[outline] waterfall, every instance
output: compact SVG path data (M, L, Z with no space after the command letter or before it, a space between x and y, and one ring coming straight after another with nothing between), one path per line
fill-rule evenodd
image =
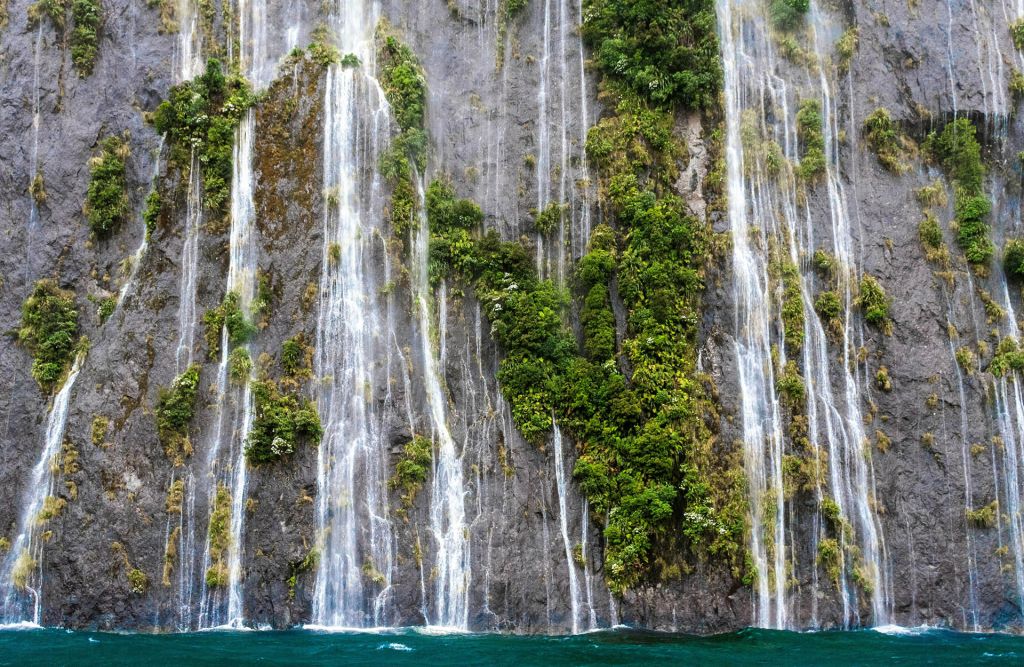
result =
M578 634L580 630L581 600L580 589L569 531L567 510L567 481L563 459L563 441L561 429L556 426L553 430L553 443L557 490L559 498L559 517L562 540L564 545L568 574L572 622L571 626L573 634Z
M379 156L390 136L389 109L377 81L372 78L374 51L372 33L377 11L361 2L342 3L331 18L343 52L357 54L363 68L329 67L325 85L323 158L325 206L315 369L319 383L318 408L325 427L318 455L317 521L320 555L313 601L312 623L319 626L358 627L387 625L394 554L386 485L389 444L384 431L384 407L390 403L390 379L385 402L380 403L373 369L384 356L391 370L391 349L396 350L405 379L405 361L391 326L391 302L384 322L377 298L381 281L375 270L377 262L374 245L383 232L379 224L383 207L382 181L376 171ZM413 421L411 403L406 405L410 425ZM386 261L384 281L392 281Z
M457 452L447 422L447 399L431 339L430 289L428 272L429 250L429 226L426 214L426 204L422 178L417 178L419 227L412 242L412 270L414 307L417 317L429 416L435 436L434 460L430 504L430 526L436 547L435 562L435 608L432 625L462 630L468 629L469 605L469 588L471 576L469 530L465 517L462 458Z
M117 306L120 307L133 286L141 263L148 248L149 238L144 214L140 214L141 229L140 243L130 260L130 267L129 274L118 292ZM166 137L162 136L154 153L154 166L150 182L156 187L160 169L162 152Z
M871 601L874 623L888 622L888 573L882 562L883 545L872 507L874 500L873 475L866 459L861 392L862 372L855 370L850 351L861 344L853 291L858 276L838 150L838 117L833 104L833 71L823 65L804 91L782 79L764 11L747 0L719 0L717 6L725 84L727 197L733 248L733 287L736 310L734 326L751 527L749 550L756 572L752 624L783 629L796 623L788 593L790 573L798 567L787 516L782 464L789 453L777 374L790 361L802 361L804 390L809 451L803 453L816 465L828 458L827 491L815 474L814 496L819 508L828 492L851 531L837 531L843 554L839 586L845 626L858 623L857 592L848 582L854 572L869 584L865 591ZM814 273L803 259L816 249L810 210L798 205L803 189L827 198L827 219L844 307L842 316L839 382L833 378L836 352L813 308ZM777 174L769 174L765 155L771 147L791 162L798 158L793 109L797 93L817 100L821 107L825 159L824 188L801 186L785 166ZM776 261L794 267L792 293L803 314L800 349L788 344L781 310L782 288L772 284L785 269L770 267L772 251ZM814 50L823 64L832 45L820 44L817 35L838 33L813 3L808 17ZM811 531L815 552L825 526L819 510ZM818 576L812 564L812 580L817 598Z
M44 549L47 538L40 534L48 519L42 515L50 500L65 502L56 498L55 473L63 444L71 393L85 360L86 352L82 349L77 354L72 366L61 388L54 398L47 419L44 445L27 486L18 527L18 534L4 558L0 572L0 592L3 596L0 623L6 624L30 621L37 625L41 623L43 605ZM59 507L49 513L59 513Z

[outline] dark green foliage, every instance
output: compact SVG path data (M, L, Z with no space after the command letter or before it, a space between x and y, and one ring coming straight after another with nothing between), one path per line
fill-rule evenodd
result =
M804 381L794 360L789 360L783 372L779 376L776 384L780 396L785 404L792 410L799 410L799 407L805 398L805 386Z
M568 208L568 204L563 204L556 202L551 202L542 210L535 212L534 225L535 229L542 234L546 235L550 234L558 229Z
M112 315L117 305L117 296L110 296L99 301L97 309L97 312L100 322L103 323Z
M34 357L31 372L41 388L48 391L54 388L63 376L74 353L78 339L78 324L74 293L60 289L54 281L46 279L36 282L32 292L23 304L21 325L18 331L18 339Z
M401 130L406 131L422 127L424 118L426 95L426 83L420 64L411 50L393 35L387 34L378 34L379 50L380 80L389 104Z
M525 9L529 5L529 0L506 0L505 9L506 15L511 18L515 16Z
M802 25L806 14L809 8L809 0L772 0L770 6L770 14L773 25L780 30L792 30Z
M295 378L307 378L312 377L312 362L313 348L306 342L304 334L300 333L284 341L282 345L280 360L282 369L286 375Z
M797 127L797 132L801 148L801 156L798 172L805 180L812 181L824 174L826 168L825 155L825 145L823 133L823 121L821 113L821 103L816 99L807 99L802 101L796 117Z
M425 169L428 138L422 128L426 95L425 80L420 66L411 50L388 33L388 27L382 23L377 32L378 59L381 65L381 83L401 131L392 141L390 147L381 157L380 172L392 188L392 197L388 215L394 234L402 238L415 226L417 207L414 173Z
M1010 276L1017 279L1024 279L1024 239L1016 238L1007 240L1004 251L1004 264L1006 273Z
M783 299L781 314L784 330L784 339L789 354L795 354L799 352L803 345L805 333L804 328L805 322L802 298L800 287L800 276L797 268L793 263L785 262L782 267Z
M997 377L1001 377L1008 372L1024 370L1024 350L1021 350L1016 340L1011 337L1003 337L999 342L992 360L988 368L989 372Z
M85 77L92 73L98 50L98 33L101 22L101 8L98 0L72 0L72 13L74 25L70 39L71 54L72 62L81 77Z
M239 76L224 77L219 60L210 59L204 74L191 81L174 86L169 93L169 98L160 105L152 115L152 121L158 132L167 134L172 146L171 158L180 165L190 165L190 156L195 155L203 174L204 206L210 211L224 217L228 215L232 169L234 131L243 115L257 100L246 80Z
M904 173L909 167L902 161L903 150L902 152L900 133L897 126L886 109L878 108L865 119L864 125L865 137L869 147L877 156L880 163L889 171L898 174Z
M1024 50L1024 19L1018 19L1009 24L1009 29L1012 41L1017 50Z
M245 451L247 460L253 464L275 461L294 452L297 444L303 438L318 444L323 432L315 405L307 400L279 390L277 384L270 380L252 381L251 386L254 403L254 416Z
M466 275L472 274L475 257L475 244L470 231L483 220L483 214L478 205L469 200L456 198L453 187L448 180L434 180L426 191L426 205L430 234L429 257L429 274L432 282L436 282L453 272Z
M828 323L834 320L840 316L842 312L842 305L839 295L834 291L825 291L820 293L815 302L815 310L823 321Z
M594 59L606 77L653 104L698 109L710 108L716 103L722 78L716 29L716 17L712 0L677 0L668 4L657 0L586 0L584 4L582 36L594 49Z
M146 227L146 233L148 239L155 232L162 210L162 198L158 189L154 188L148 195L146 200L146 204L143 215L143 219Z
M427 479L432 463L432 442L427 438L417 435L404 446L402 456L395 468L395 472L389 481L389 487L393 490L399 490L401 494L402 504L405 509L411 507L417 494Z
M862 309L866 321L871 324L883 326L888 322L890 302L884 290L878 280L872 276L866 274L861 278L858 302Z
M919 224L919 236L922 243L926 249L933 250L940 248L943 242L943 234L942 229L936 217L929 215Z
M236 384L243 385L248 382L253 365L251 357L247 349L243 347L235 348L230 354L228 361L228 373L231 380Z
M930 134L925 143L925 149L940 162L947 174L955 183L957 187L972 195L982 192L985 169L981 159L981 148L976 136L976 129L969 119L961 117L949 123L938 133L934 132Z
M155 411L158 433L162 442L166 442L173 438L184 435L194 415L200 377L200 365L194 364L176 378L169 387L160 390Z
M977 140L975 126L967 118L960 118L947 124L940 133L932 132L925 143L925 150L940 163L955 186L955 209L957 232L957 241L969 262L976 264L986 264L995 250L989 235L988 217L991 205L983 190L985 171L981 158L981 147Z
M29 23L33 27L37 25L44 17L49 19L58 33L63 33L67 23L66 11L69 4L69 0L38 0L30 5L27 12Z
M345 67L355 67L359 66L360 62L358 58L352 54L347 54L343 59L340 53L336 47L323 41L312 41L308 47L308 52L312 61L322 67L327 67L333 64L341 63ZM350 59L355 58L354 62Z
M127 189L125 159L129 156L130 149L126 141L119 136L111 136L104 139L100 144L101 150L99 155L92 158L90 162L90 181L83 209L86 214L91 230L99 237L104 237L116 231L129 215L129 202Z
M239 296L233 292L228 292L218 307L209 310L204 314L203 321L205 328L205 337L210 358L215 358L220 351L221 331L226 327L228 334L228 340L231 347L245 343L255 334L256 328L246 317L239 304Z
M347 68L353 68L360 67L362 63L358 56L352 53L349 53L344 55L341 59L340 63L342 67Z

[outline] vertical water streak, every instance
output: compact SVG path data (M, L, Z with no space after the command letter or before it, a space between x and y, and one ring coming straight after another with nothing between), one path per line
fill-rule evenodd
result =
M570 594L571 628L573 634L578 634L581 628L580 624L581 604L580 588L569 530L568 519L568 504L567 500L568 486L563 459L563 441L561 429L556 426L553 430L553 438L554 460L559 501L559 518L561 534L565 552L568 574L569 590Z
M381 401L374 370L382 356L389 360L384 369L390 373L393 348L407 386L403 387L410 424L412 411L402 350L394 336L391 296L383 319L378 296L381 283L375 268L384 254L384 280L392 280L382 231L383 189L377 169L378 159L390 137L389 111L382 90L372 75L374 64L373 30L377 7L359 2L340 3L332 17L332 27L344 52L358 55L363 68L329 67L325 83L323 164L325 201L323 241L314 372L319 379L318 408L325 428L318 456L317 528L320 556L313 599L313 624L331 627L364 627L387 623L394 550L386 485L388 446L383 425L385 408L392 404L390 378Z
M43 554L46 540L39 534L47 520L41 514L48 499L54 498L55 486L54 474L63 443L71 393L86 357L86 352L82 349L77 354L72 366L59 391L54 397L47 419L44 445L25 490L25 498L18 524L18 533L3 559L0 575L0 593L3 597L0 612L0 623L6 624L29 621L38 625L42 619L44 581Z
M412 268L414 308L416 313L429 415L435 438L435 444L430 511L431 530L435 544L435 608L432 623L439 626L463 630L468 628L470 579L471 575L469 530L465 517L462 457L457 451L447 423L447 397L438 368L438 363L431 340L432 321L430 309L431 296L428 271L429 255L429 225L426 214L426 203L422 179L417 178L419 227L412 242Z

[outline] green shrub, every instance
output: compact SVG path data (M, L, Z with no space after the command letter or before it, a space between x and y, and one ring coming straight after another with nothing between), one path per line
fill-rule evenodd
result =
M795 411L798 410L805 397L805 384L795 361L791 359L788 361L784 370L779 376L776 383L777 390L785 404Z
M293 378L312 377L312 363L313 349L306 341L303 332L283 341L280 360L282 368L285 374Z
M534 213L534 226L537 231L544 235L549 235L559 228L570 205L557 202L551 202L543 209Z
M864 126L865 136L868 146L876 155L880 163L889 171L898 174L906 172L909 167L903 161L903 152L900 133L896 124L892 119L887 109L878 108L865 119Z
M825 145L820 101L816 99L806 99L801 102L796 116L797 128L797 133L801 148L801 156L798 172L806 181L814 181L826 172Z
M804 329L805 321L800 283L800 276L797 268L793 263L785 262L782 268L782 278L784 291L781 315L783 323L785 344L790 354L796 354L801 350L804 340L805 333Z
M183 373L174 379L169 388L160 389L155 411L158 433L162 441L184 434L193 418L195 410L200 377L200 368L199 364L193 364Z
M1004 251L1004 264L1006 272L1009 276L1018 279L1024 279L1024 239L1016 238L1012 238L1007 240Z
M223 587L229 583L229 574L226 558L231 541L232 498L229 488L222 484L217 486L208 526L208 552L211 563L205 574L205 581L208 587L213 588Z
M394 474L389 481L389 488L400 491L403 508L410 508L414 502L416 496L426 481L431 470L433 449L431 441L427 438L417 435L404 446L401 458L396 465Z
M770 6L769 12L773 24L777 29L784 30L792 30L802 25L806 14L809 8L809 0L772 0Z
M228 374L233 383L243 385L248 382L253 365L251 357L247 349L243 347L238 347L230 353L228 361Z
M1009 26L1012 42L1017 50L1024 50L1024 18L1013 21Z
M318 444L323 433L316 407L309 401L279 390L277 384L270 380L251 382L254 405L254 416L245 451L247 460L253 464L272 462L292 453L301 438Z
M211 359L216 358L220 351L221 335L223 328L227 328L229 345L233 347L246 343L255 334L256 328L240 309L238 293L228 292L220 305L207 311L203 316L208 353Z
M929 215L919 224L919 237L926 250L937 250L943 245L943 232L938 220L935 216Z
M155 231L162 211L162 197L158 189L154 188L148 195L146 200L143 218L145 224L147 239L150 238Z
M432 282L437 282L453 271L460 274L472 274L475 257L475 244L469 231L482 222L484 216L478 205L468 199L458 199L450 182L444 178L432 182L426 193L426 205L430 236L429 245L429 274Z
M167 134L172 148L171 159L181 166L189 165L191 156L195 155L203 177L203 201L206 209L226 219L229 211L233 153L234 132L241 118L257 99L246 79L236 75L225 77L219 60L209 59L205 73L193 80L171 87L168 99L161 103L150 117L158 133Z
M31 372L41 388L47 391L53 389L64 375L75 351L79 332L74 292L59 289L55 281L44 279L36 282L31 294L22 305L21 325L18 331L18 339L34 357Z
M884 328L889 321L889 314L890 302L883 288L876 278L866 273L861 279L859 288L858 302L864 314L865 319L868 323Z
M101 142L101 153L90 160L90 181L83 209L86 214L91 230L98 236L106 236L116 231L129 216L129 202L127 189L125 161L131 152L126 140L112 135Z
M92 73L98 50L98 33L102 20L99 0L72 0L72 14L74 22L74 26L70 39L71 54L72 62L81 77L85 77Z
M583 4L582 36L594 50L594 60L609 79L656 105L668 106L677 105L692 109L710 108L716 104L722 78L717 37L714 4L711 0L679 0L670 4L653 0L586 0Z
M1001 377L1012 371L1024 370L1024 350L1020 349L1017 342L1014 338L1008 336L1001 339L998 344L994 355L989 365L988 369L995 377Z
M824 322L829 323L841 316L843 308L842 303L837 292L829 290L821 292L818 296L815 302L815 310Z
M975 509L969 508L965 510L965 515L967 523L977 528L983 528L987 529L996 526L998 517L998 501L994 499L991 503L980 508Z
M382 24L378 31L378 48L380 72L380 82L393 113L402 132L423 127L426 98L426 83L422 68L412 51L393 34L388 34L388 27Z

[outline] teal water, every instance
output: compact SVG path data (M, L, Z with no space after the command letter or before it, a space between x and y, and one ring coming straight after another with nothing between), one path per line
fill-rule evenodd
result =
M374 633L326 633L298 630L282 632L210 632L174 635L154 635L77 632L49 629L0 631L0 665L221 665L244 664L275 665L516 665L647 665L658 664L801 665L954 664L958 667L977 664L1024 664L1024 637L994 634L966 634L940 630L912 631L893 635L872 631L800 633L748 629L730 634L706 637L621 630L607 631L571 637L513 636L489 634L433 635L409 629Z

